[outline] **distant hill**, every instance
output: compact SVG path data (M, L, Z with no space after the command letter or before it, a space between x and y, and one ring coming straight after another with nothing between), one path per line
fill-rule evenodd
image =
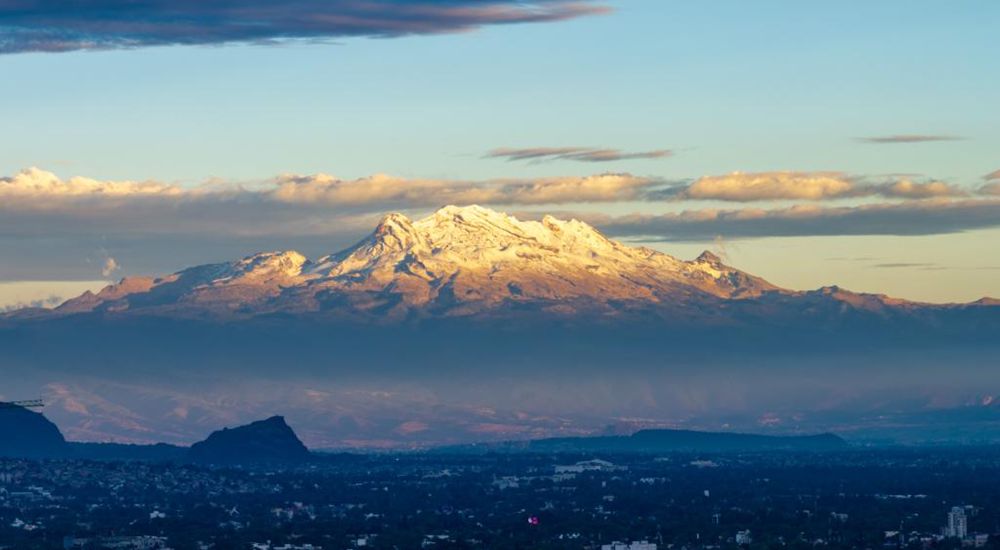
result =
M0 409L0 457L37 458L57 458L66 456L70 452L66 440L56 425L47 419L41 414L21 407L5 403Z
M637 432L630 436L616 436L542 439L529 442L525 449L531 451L559 451L654 452L658 453L687 451L698 452L769 451L782 450L807 451L828 451L846 448L848 444L840 437L830 433L804 436L776 436L752 434L660 429L650 429Z
M0 457L25 458L65 458L112 461L189 462L205 464L269 464L298 462L310 459L312 455L280 415L243 426L213 432L208 438L189 447L161 443L146 445L131 444L67 442L57 426L40 414L21 407L6 405L0 409Z
M227 428L213 433L205 440L192 445L186 458L192 462L214 464L246 464L299 462L308 460L311 456L309 451L281 416L274 416L267 419L231 429Z

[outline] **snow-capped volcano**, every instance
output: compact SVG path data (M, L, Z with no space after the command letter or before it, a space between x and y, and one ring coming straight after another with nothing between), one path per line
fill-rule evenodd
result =
M23 310L0 317L0 361L16 393L33 394L44 386L61 401L59 422L78 438L146 438L155 431L183 442L211 427L286 411L314 444L367 446L588 433L619 421L696 421L719 427L739 418L772 420L777 415L829 430L842 403L857 411L856 397L883 404L940 389L940 365L946 364L959 396L987 391L992 380L981 377L999 356L1000 306L991 300L952 305L920 304L831 287L808 291L790 291L733 268L707 251L691 261L610 240L585 223L548 217L528 222L480 207L446 207L417 222L397 213L386 216L370 235L346 250L311 260L294 251L260 253L232 262L197 266L158 278L132 277L67 302L55 310Z
M645 248L631 247L609 239L588 224L575 220L566 221L547 216L539 221L526 221L479 206L447 206L416 222L401 214L388 214L369 236L349 249L311 261L295 251L261 253L233 262L194 267L160 279L128 278L99 292L69 301L58 310L63 313L100 310L110 312L143 311L164 313L185 310L249 315L277 312L375 312L387 318L420 312L438 315L462 315L534 304L549 312L567 314L584 310L608 313L633 307L663 305L675 310L693 301L752 298L777 288L763 280L727 266L708 251L691 262Z

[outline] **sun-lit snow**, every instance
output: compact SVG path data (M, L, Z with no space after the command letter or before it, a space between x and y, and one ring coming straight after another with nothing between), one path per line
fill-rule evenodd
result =
M401 214L388 214L370 235L352 248L311 261L295 251L261 253L233 262L191 268L139 288L153 296L160 291L173 308L178 304L246 311L314 311L328 309L332 301L358 311L384 310L388 316L416 308L449 315L471 314L514 304L535 304L552 313L570 314L580 309L613 311L625 304L684 304L703 296L727 299L757 296L775 288L767 282L724 265L719 258L707 253L690 262L645 248L627 246L607 238L584 222L544 216L540 221L526 221L479 206L447 206L416 222ZM121 288L135 285L128 280L101 293L117 301L130 294ZM76 304L88 310L102 303L101 294ZM169 304L158 300L145 300L165 307ZM129 307L122 303L116 310Z

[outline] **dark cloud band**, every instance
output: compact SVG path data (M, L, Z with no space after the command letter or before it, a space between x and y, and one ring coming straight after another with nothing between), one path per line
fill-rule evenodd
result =
M657 215L634 215L615 218L593 219L595 223L612 236L655 239L667 241L709 241L719 236L732 239L802 236L842 236L887 235L912 236L956 233L971 230L1000 227L1000 200L980 199L976 200L946 200L887 203L838 207L794 207L778 209L747 208L728 210L699 210Z
M949 141L956 141L964 139L956 136L944 135L908 134L896 134L898 135L878 136L859 138L859 141L874 144L892 144L915 143Z
M327 40L355 36L388 37L465 31L486 25L555 21L608 12L610 8L592 0L537 0L533 2L518 0L291 0L280 2L260 0L0 0L0 53L39 52L133 48L149 46L239 43L274 43L292 40Z
M484 155L488 158L501 158L511 161L528 161L537 162L561 160L569 160L583 162L608 162L641 159L659 159L671 157L673 152L665 149L639 152L628 152L616 149L578 147L537 147L533 148L497 148Z

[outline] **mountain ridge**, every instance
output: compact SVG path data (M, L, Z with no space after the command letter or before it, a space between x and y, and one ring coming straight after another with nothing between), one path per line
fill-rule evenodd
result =
M781 302L824 300L838 306L877 313L889 309L995 308L996 300L986 299L968 304L934 305L847 291L835 286L809 291L788 290L726 264L709 250L688 262L645 247L633 247L611 240L584 222L545 217L538 221L525 221L478 206L447 206L416 222L401 214L387 214L370 235L348 249L312 260L295 251L263 252L230 262L196 266L162 277L127 277L95 293L89 291L49 311L13 312L6 319L49 318L89 313L112 317L135 315L229 319L243 319L276 314L298 314L386 322L417 318L537 315L555 317L586 315L608 318L644 315L695 321L729 322L726 308L756 306L750 316L765 316Z
M231 428L216 429L203 439L187 446L162 443L136 444L66 441L57 426L40 413L20 409L15 414L16 423L7 422L0 416L0 457L40 459L74 459L108 461L168 462L224 466L239 466L297 464L320 459L334 451L315 452L308 449L282 416L275 415ZM707 430L645 428L627 435L559 437L412 448L412 452L530 452L561 453L599 452L634 453L781 451L834 451L847 448L849 444L840 436L830 433L781 435ZM26 418L33 426L24 425ZM29 441L24 435L34 435Z

